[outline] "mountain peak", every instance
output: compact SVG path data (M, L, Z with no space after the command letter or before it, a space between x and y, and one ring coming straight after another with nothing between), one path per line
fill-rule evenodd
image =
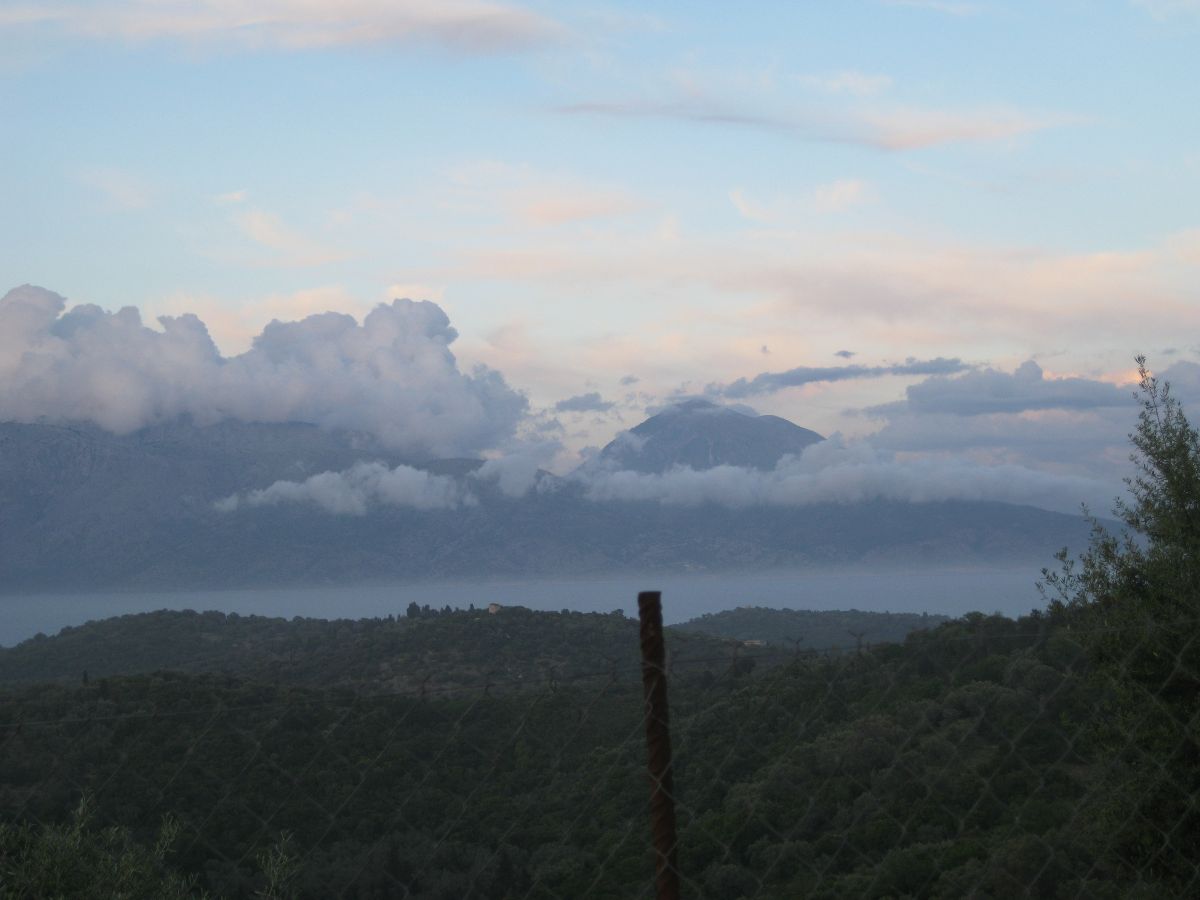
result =
M598 462L602 467L652 473L662 472L679 465L699 470L725 465L770 470L786 455L801 453L806 447L823 439L821 435L776 416L758 416L718 405L702 398L690 398L661 411L630 430L619 435L600 452Z

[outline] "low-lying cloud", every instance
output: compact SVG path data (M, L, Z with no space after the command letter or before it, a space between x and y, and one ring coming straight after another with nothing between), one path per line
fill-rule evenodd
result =
M94 305L79 305L68 311L63 297L43 289L25 285L0 298L0 421L82 421L122 434L187 415L200 425L230 419L251 422L308 422L331 428L366 432L413 458L465 455L496 447L510 439L527 408L526 397L510 388L499 373L483 366L464 374L449 348L458 335L443 311L434 303L399 300L377 306L359 323L352 316L329 312L292 322L271 321L241 356L222 357L201 320L192 314L159 318L161 332L145 326L136 307L109 313Z
M406 507L420 510L451 509L478 503L465 484L452 477L436 475L403 465L392 468L377 462L357 464L345 471L320 473L300 482L280 480L266 488L224 498L214 505L219 512L232 512L242 507L250 508L291 503L312 503L331 514L363 516L376 505Z
M379 507L399 507L420 510L450 510L479 505L475 486L493 484L505 498L520 498L536 487L542 473L532 457L516 454L485 461L477 469L462 477L437 474L406 465L390 467L380 462L360 462L343 471L326 471L301 481L279 480L267 487L225 497L213 504L216 511L228 513L241 509L293 503L310 503L331 514L361 516Z
M820 504L851 504L879 501L922 503L950 501L990 501L1033 506L1075 514L1083 503L1103 512L1116 494L1111 481L1048 472L1014 464L984 465L960 457L930 456L911 458L878 449L863 441L848 443L837 436L807 448L801 455L786 457L769 472L727 465L704 470L681 467L657 474L583 466L571 478L587 503L649 502L688 507L712 504L731 509L759 507L802 507ZM519 499L534 491L553 490L564 482L545 482L532 459L516 456L490 460L466 476L438 475L403 465L392 468L378 462L360 463L342 472L325 472L302 481L278 481L268 487L221 499L214 506L221 512L289 503L308 503L330 514L361 516L381 507L400 507L421 510L451 510L477 506L481 501L480 488L490 483L506 498Z
M1083 477L1054 474L1014 465L982 465L962 459L930 458L906 459L878 450L863 442L851 444L833 438L807 448L799 457L786 457L770 472L723 465L705 470L678 468L659 474L594 470L581 477L587 498L596 501L651 501L680 506L697 506L710 503L726 507L795 507L829 503L848 504L884 500L918 503L948 501L992 501L1031 505L1063 512L1079 512L1081 502L1102 508L1112 499L1113 491L1107 483Z

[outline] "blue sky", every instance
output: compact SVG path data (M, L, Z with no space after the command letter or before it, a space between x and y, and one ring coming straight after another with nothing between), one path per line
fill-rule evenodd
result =
M664 397L771 372L844 364L843 349L866 367L941 356L1006 373L1033 357L1047 375L1127 382L1135 351L1166 363L1196 359L1200 313L1200 3L1193 0L999 2L995 0L875 0L756 4L536 3L236 0L51 1L0 6L0 104L6 124L0 187L10 213L0 225L0 281L5 289L28 281L111 310L134 304L145 316L196 312L226 354L242 353L267 322L335 309L359 316L393 295L435 300L452 318L460 363L493 365L539 409L593 390L617 404L610 414L567 420L567 447L599 443ZM882 424L852 411L897 401L919 377L889 375L794 387L755 400L755 406L824 431L869 432Z

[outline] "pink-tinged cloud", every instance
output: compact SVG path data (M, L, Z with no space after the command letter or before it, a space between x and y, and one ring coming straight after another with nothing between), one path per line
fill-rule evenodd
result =
M517 5L477 0L128 0L89 0L83 3L66 0L0 14L0 27L36 24L55 25L67 33L91 39L135 41L180 40L238 48L301 50L368 44L428 44L457 53L474 55L525 51L564 40L565 28L546 17Z
M814 110L785 112L762 111L695 96L663 101L580 102L557 107L556 111L566 114L684 121L702 125L734 127L770 131L804 140L856 144L888 151L908 151L948 144L1002 141L1051 128L1080 124L1087 121L1078 116L1055 114L1036 115L1011 109L935 110L902 107L855 111Z

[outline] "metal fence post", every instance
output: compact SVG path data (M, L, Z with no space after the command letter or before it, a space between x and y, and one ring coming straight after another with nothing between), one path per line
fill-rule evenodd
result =
M656 868L656 900L679 900L680 895L674 798L665 665L665 653L660 592L641 592L638 596L644 696L644 712L648 752L648 766L651 783L651 818Z

